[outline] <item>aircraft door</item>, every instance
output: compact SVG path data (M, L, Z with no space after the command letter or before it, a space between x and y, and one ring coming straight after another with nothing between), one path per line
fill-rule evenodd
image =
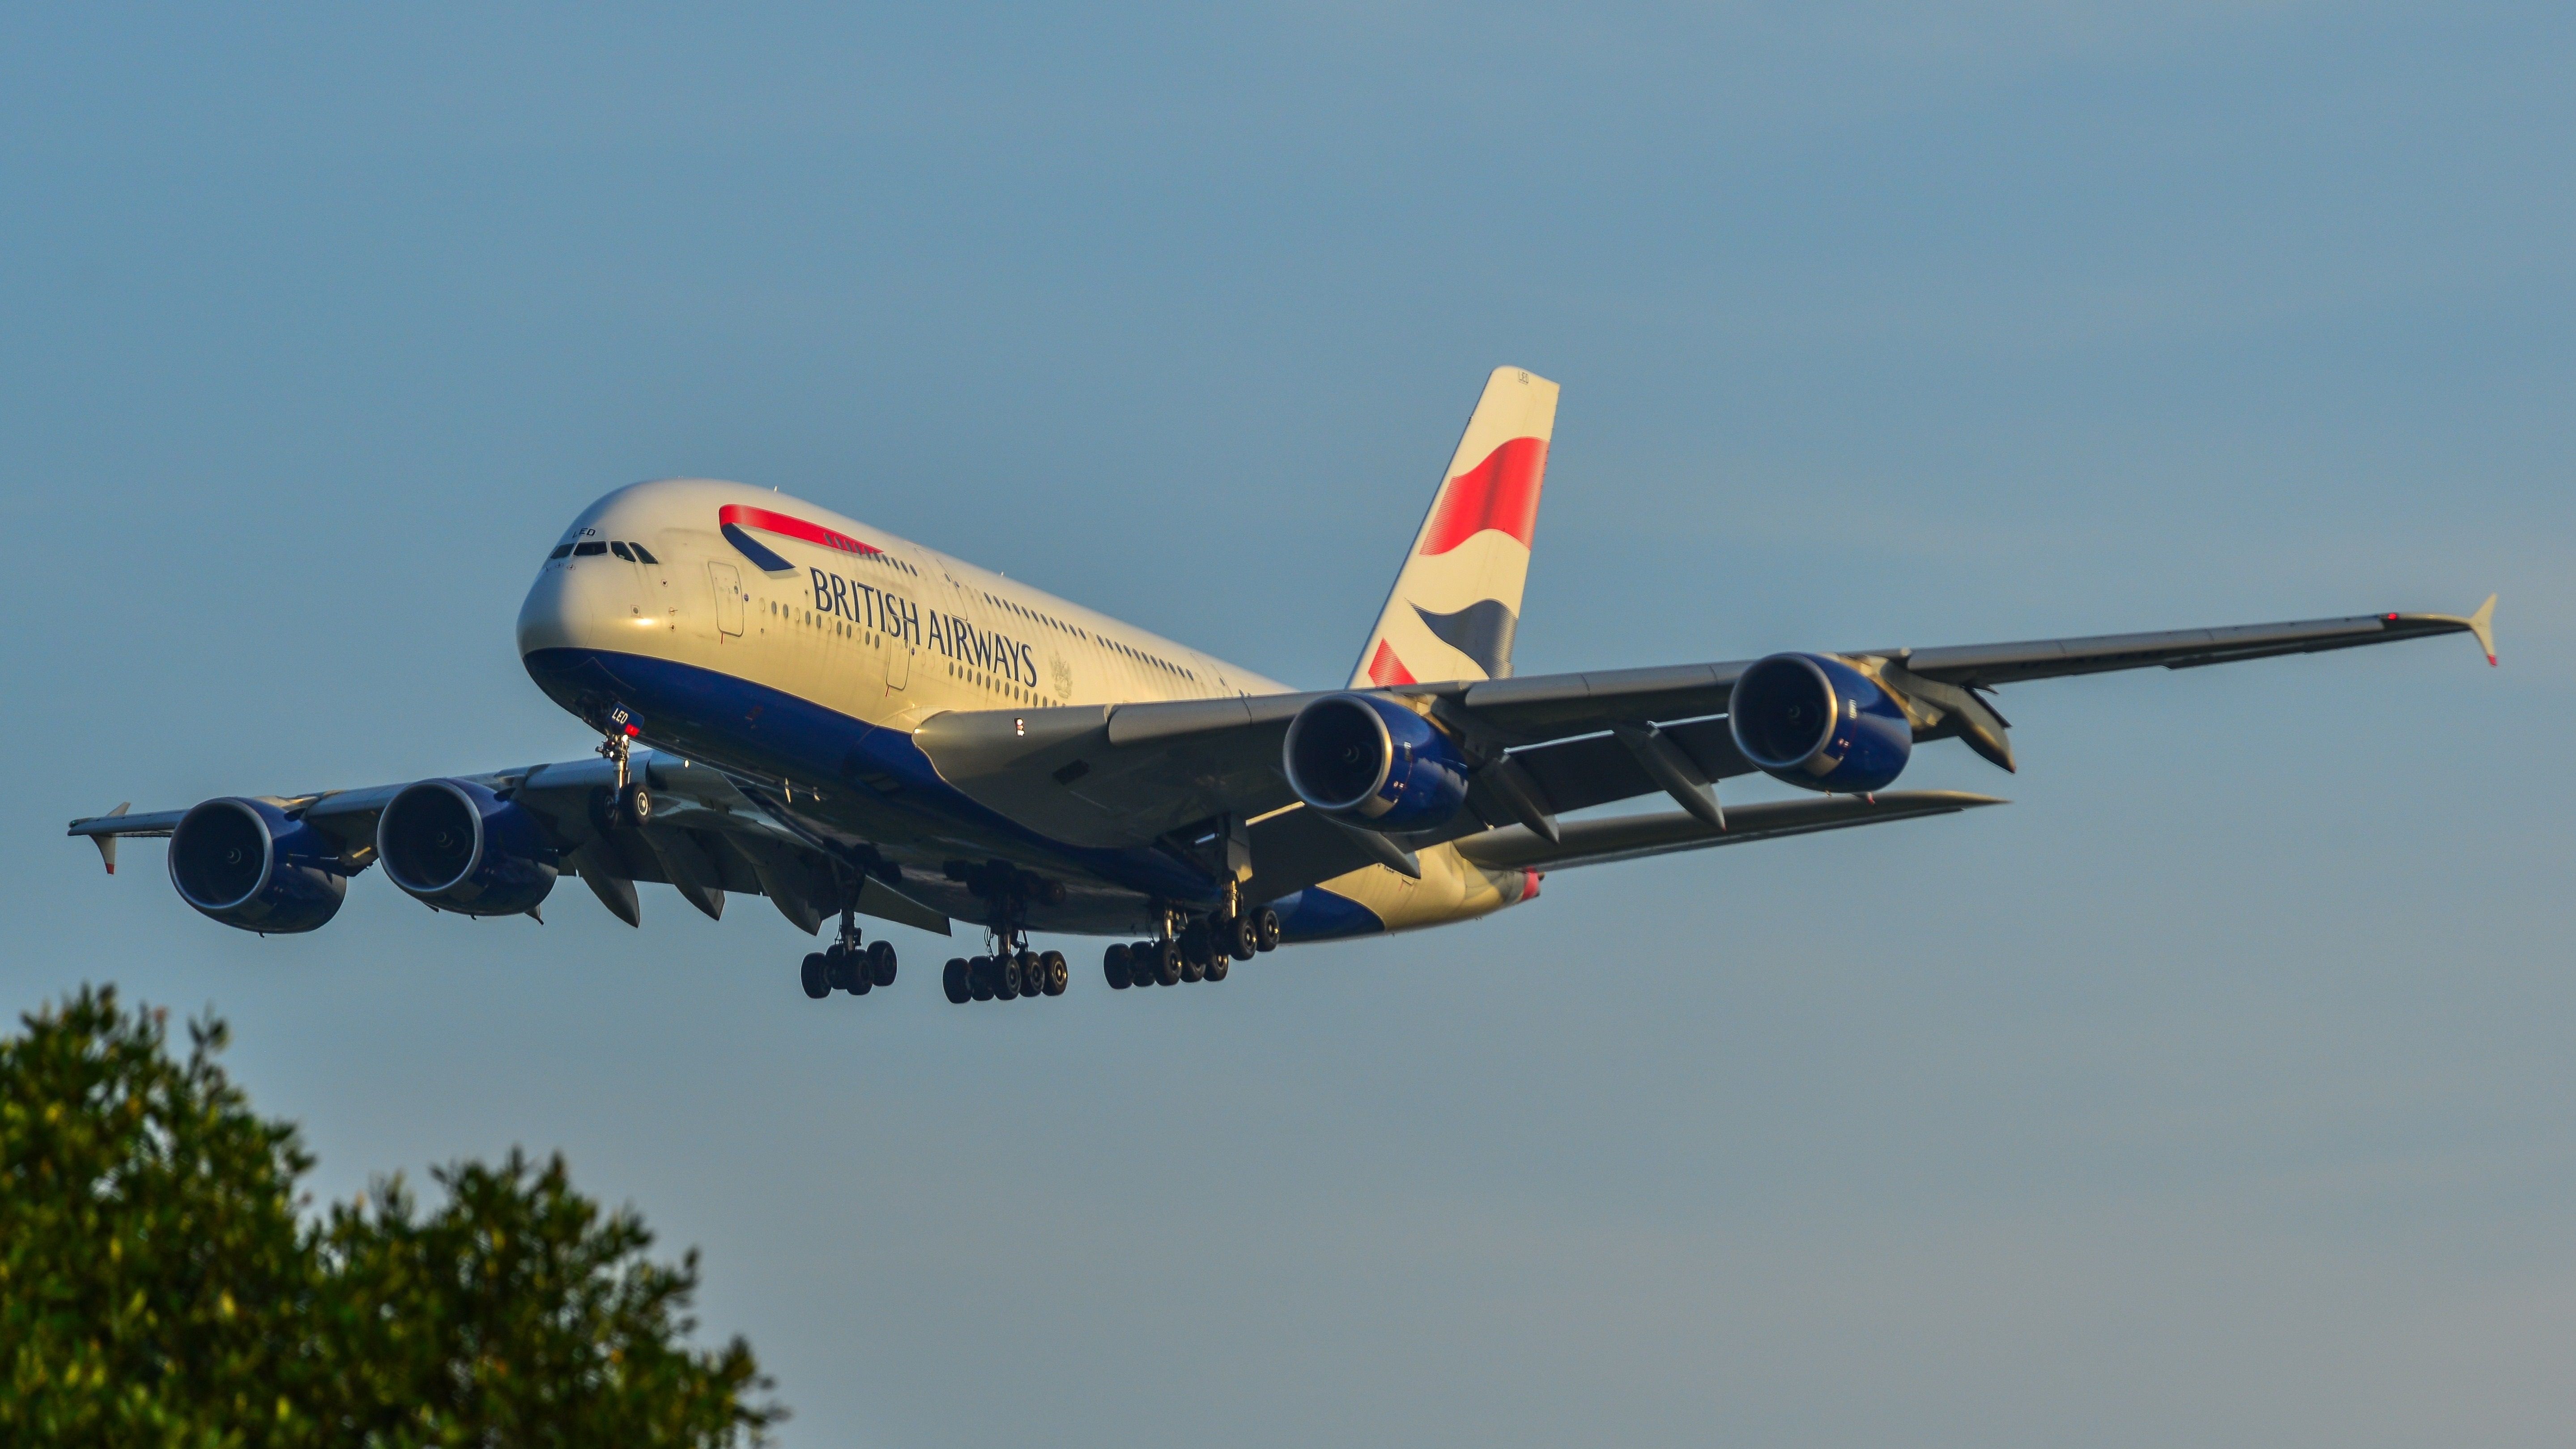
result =
M710 561L708 568L714 593L717 624L722 635L739 637L744 633L745 595L737 569L730 564Z
M889 693L905 691L908 687L908 680L913 652L910 646L898 637L886 636L888 652L886 663L886 685Z

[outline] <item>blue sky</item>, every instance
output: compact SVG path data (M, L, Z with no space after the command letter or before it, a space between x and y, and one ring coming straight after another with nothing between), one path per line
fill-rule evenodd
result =
M0 643L9 1010L94 978L236 1022L235 1069L322 1152L321 1189L524 1142L706 1256L708 1329L751 1335L811 1445L1083 1444L2557 1444L2576 1409L2562 1349L2576 1323L2576 1082L2564 722L2576 713L2572 13L2552 6L1910 6L1019 8L8 10L0 35L0 563L21 605ZM370 876L325 932L265 942L195 918L142 844L113 882L60 824L111 805L378 782L580 755L589 742L520 672L509 625L543 548L589 498L634 478L697 472L773 484L1304 685L1339 681L1486 370L1506 362L1565 386L1517 660L1524 672L2501 602L2502 669L2462 642L2009 689L2021 775L1931 746L1906 780L2012 797L1973 816L1550 877L1542 900L1475 927L1263 958L1218 990L1111 995L1085 950L1073 994L1026 1010L949 1008L914 932L893 994L810 1004L791 980L804 941L758 900L710 924L659 890L633 933L573 891L543 925L433 917Z

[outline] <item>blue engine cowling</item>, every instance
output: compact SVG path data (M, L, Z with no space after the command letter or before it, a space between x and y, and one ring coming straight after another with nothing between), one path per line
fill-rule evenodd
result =
M1338 694L1314 700L1300 710L1287 731L1283 753L1286 773L1293 790L1307 806L1337 819L1383 833L1406 833L1434 829L1456 817L1466 798L1470 768L1452 741L1418 714L1390 700L1364 694Z
M173 829L167 862L175 889L192 908L221 923L267 935L311 931L331 921L345 898L346 879L339 849L320 832L267 801L221 797L191 808Z
M525 913L543 901L556 880L555 856L531 812L476 783L451 778L417 782L398 793L383 809L378 821L377 848L388 877L402 890L434 908L480 917Z
M1876 791L1895 781L1909 760L1913 729L1902 708L1878 685L1850 666L1830 657L1794 653L1769 656L1750 666L1735 682L1730 696L1729 723L1736 746L1752 763L1784 782L1820 792L1856 794Z

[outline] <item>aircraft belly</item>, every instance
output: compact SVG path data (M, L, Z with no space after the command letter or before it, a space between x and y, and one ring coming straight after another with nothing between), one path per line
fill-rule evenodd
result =
M1087 848L1049 838L977 803L942 781L906 730L873 724L779 688L674 660L591 649L549 649L530 652L523 661L539 685L564 708L585 719L602 719L608 706L620 703L642 715L644 739L655 747L737 773L775 792L786 809L895 856L925 863L995 854L1039 870L1074 872L1119 887L1192 903L1213 898L1212 882L1157 850Z

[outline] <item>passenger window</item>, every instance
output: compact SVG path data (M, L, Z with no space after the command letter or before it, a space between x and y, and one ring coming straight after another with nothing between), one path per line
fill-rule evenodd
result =
M559 560L569 557L574 551L573 544L565 543L554 548L548 556L550 560Z
M641 543L635 543L630 545L636 560L644 564L658 566L659 562Z
M594 540L579 543L573 551L576 556L594 556L606 553L608 548L604 542Z
M634 556L630 551L628 545L621 541L611 541L609 546L612 554L628 561L634 561Z

